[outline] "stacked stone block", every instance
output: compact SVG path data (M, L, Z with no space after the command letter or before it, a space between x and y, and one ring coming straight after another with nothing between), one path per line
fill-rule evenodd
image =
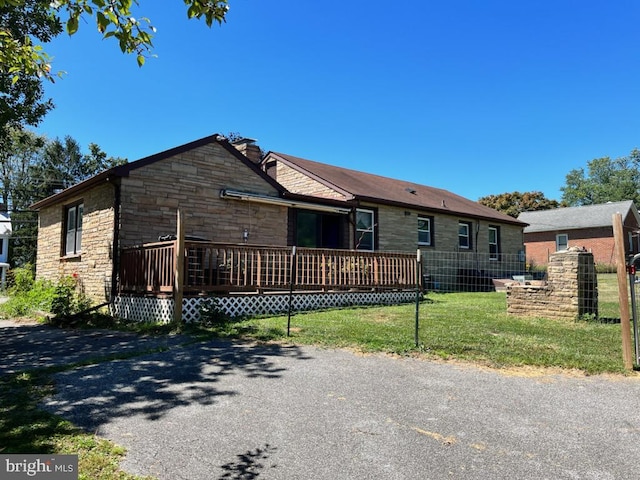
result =
M548 277L547 282L510 283L507 287L507 312L512 315L558 319L569 319L573 320L584 315L598 316L597 303L597 278L594 261L593 254L575 249L568 251L555 253L550 256L547 273Z

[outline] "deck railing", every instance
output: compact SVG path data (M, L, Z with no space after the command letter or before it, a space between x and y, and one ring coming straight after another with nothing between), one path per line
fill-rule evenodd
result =
M299 290L336 290L358 288L415 288L418 281L416 255L412 253L370 252L364 251L239 245L186 241L185 248L184 293L286 290L292 288ZM175 241L168 241L123 248L120 257L120 293L170 293L174 290L175 268Z

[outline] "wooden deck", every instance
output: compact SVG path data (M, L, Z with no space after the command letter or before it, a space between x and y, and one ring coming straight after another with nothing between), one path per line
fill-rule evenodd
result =
M241 244L237 245L204 242L186 241L184 251L184 283L181 290L186 294L281 291L290 289L323 291L357 289L414 289L422 282L415 253L403 253L263 246ZM175 290L176 241L165 241L121 249L120 260L119 293L170 294Z

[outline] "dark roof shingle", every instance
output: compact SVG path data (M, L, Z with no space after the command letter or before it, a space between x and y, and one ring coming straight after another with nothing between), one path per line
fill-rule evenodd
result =
M612 226L613 222L612 218L615 213L621 213L624 220L630 214L634 215L636 223L640 221L637 210L632 200L593 205L561 208L548 210L523 212L517 218L530 225L523 232L528 233L563 230L569 230Z
M473 201L445 190L407 181L390 178L322 163L304 159L281 153L272 152L268 154L279 159L333 188L347 192L360 201L365 201L402 206L424 210L492 220L499 222L522 225L521 221Z

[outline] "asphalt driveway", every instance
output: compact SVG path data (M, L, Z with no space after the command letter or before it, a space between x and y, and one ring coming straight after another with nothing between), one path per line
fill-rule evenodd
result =
M129 449L123 468L129 472L166 479L462 479L636 479L640 465L640 380L636 378L555 375L533 376L513 375L467 366L380 355L360 355L347 351L291 346L263 346L215 341L185 345L168 345L166 351L86 366L56 374L57 394L43 406ZM66 350L74 351L76 342L83 344L83 335L68 334ZM5 363L4 336L9 328L0 327L0 365ZM139 340L128 338L129 346Z

